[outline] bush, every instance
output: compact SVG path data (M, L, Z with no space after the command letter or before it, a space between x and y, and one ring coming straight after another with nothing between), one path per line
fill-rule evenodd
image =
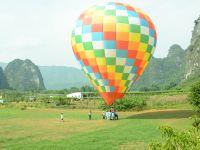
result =
M22 110L26 110L27 109L27 105L25 104L23 105L22 105L20 109Z
M129 111L136 110L138 111L143 110L146 105L146 101L148 97L144 96L125 96L125 97L121 99L114 102L112 106L113 107L117 110L120 111ZM108 110L109 109L109 105L108 107L105 102L102 101L101 106L100 104L100 108L104 110Z
M54 97L53 100L54 103L55 101L56 106L65 105L70 105L70 99L69 99L65 97Z
M195 117L193 125L193 128L187 131L177 131L172 128L173 127L167 126L162 126L159 128L161 131L164 138L165 136L165 140L163 142L157 143L151 143L150 145L150 149L153 150L199 150L200 148L200 138L199 125L199 121L200 119L197 117ZM198 126L197 124L198 122Z
M196 83L196 84L192 86L190 96L189 94L188 100L190 103L191 104L195 107L198 112L200 112L200 81Z

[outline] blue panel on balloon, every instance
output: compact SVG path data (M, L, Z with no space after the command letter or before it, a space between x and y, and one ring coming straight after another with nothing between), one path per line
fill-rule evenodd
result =
M127 56L127 50L117 50L116 52L116 56L120 58L126 58Z
M92 40L95 41L102 41L104 37L104 36L103 32L93 32L92 35Z
M99 73L95 73L96 80L97 79L101 79L101 75Z
M138 14L136 12L132 11L128 11L128 16L133 17L138 17Z
M128 58L126 60L126 65L129 66L133 66L133 65L135 61L135 60L131 58L132 59Z
M108 85L108 80L103 80L104 85Z
M112 40L105 40L104 43L104 48L107 49L115 49L116 47L116 41Z
M150 29L149 32L150 36L153 37L154 37L155 32L153 31L155 30Z
M114 87L112 86L110 86L110 92L114 92Z
M91 33L91 26L89 25L84 25L82 29L82 33Z
M92 73L93 72L91 67L90 66L86 66L87 71L90 73Z
M131 73L135 74L138 69L138 68L134 66L131 71Z
M142 19L140 19L140 22L142 26L144 26L148 27L148 22L146 20Z

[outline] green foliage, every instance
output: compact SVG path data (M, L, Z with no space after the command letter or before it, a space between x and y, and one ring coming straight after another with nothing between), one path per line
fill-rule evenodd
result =
M29 92L25 92L12 90L4 90L6 91L1 91L2 95L6 102L13 102L28 101L29 99Z
M65 97L53 97L53 102L57 105L55 106L66 105L70 105L70 102L71 100Z
M143 110L146 105L146 100L149 98L146 96L125 96L125 97L121 99L114 102L112 106L113 107L118 111L129 111L136 110L138 111ZM103 100L100 106L100 108L104 110L108 110L109 108Z
M94 88L90 86L86 85L85 85L80 88L81 92L94 92Z
M199 130L200 118L196 117L195 117L193 125L194 128L184 131L178 131L169 126L160 126L159 128L162 133L162 136L166 139L162 142L158 143L151 143L150 145L150 149L153 150L199 150L200 148L200 134Z
M200 111L200 81L198 82L194 85L192 86L191 91L191 92L188 99L190 103L191 104L196 108L199 113Z
M200 118L196 116L192 116L194 117L191 117L194 121L192 125L193 125L194 129L195 127L198 132L200 128Z

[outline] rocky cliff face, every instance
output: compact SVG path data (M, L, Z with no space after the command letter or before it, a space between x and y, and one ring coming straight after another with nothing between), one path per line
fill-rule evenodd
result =
M141 90L149 89L153 90L164 89L169 89L175 86L183 79L185 67L185 52L179 45L175 44L169 48L169 52L167 57L163 58L153 58L150 63L149 66L145 72L142 76L133 86L134 89Z
M25 61L18 59L16 59L8 64L5 69L4 71L9 84L11 88L19 90L40 90L45 89L42 76L38 67L33 63L29 60L25 60Z
M196 21L195 19L195 24L194 29L192 33L191 43L187 50L187 54L186 69L185 76L184 74L185 79L194 78L199 77L200 75L200 16Z
M5 76L2 68L0 66L0 89L8 89L9 87L7 80Z

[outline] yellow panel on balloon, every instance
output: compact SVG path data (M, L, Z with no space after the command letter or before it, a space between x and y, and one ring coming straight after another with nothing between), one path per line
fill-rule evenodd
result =
M103 89L99 86L97 86L97 90L100 92L103 92Z
M106 32L115 32L116 28L116 24L112 23L105 23L103 26L103 31Z
M122 78L122 73L116 73L116 77L115 75L116 79L115 77L116 80L121 80Z
M91 15L98 16L104 16L104 11L102 10L96 10L95 13L94 13Z
M88 50L89 51L85 51L85 54L87 58L95 58L94 51Z
M106 64L106 59L104 58L96 58L97 64L100 66L105 66Z
M75 37L76 36L72 37L71 42L72 45L75 45L76 44Z
M116 22L116 17L112 16L106 16L103 18L103 22L106 23L111 23Z
M122 92L126 92L127 88L128 87L123 87L122 90Z
M145 59L147 62L150 56L150 53L145 53L144 61Z
M126 83L126 81L125 80L121 80L120 85L121 86L123 87Z
M140 43L139 50L140 51L146 51L147 50L147 46L149 45L142 43Z
M84 47L82 43L78 43L80 44L76 44L77 51L84 51Z
M132 42L140 42L140 34L138 33L131 33L133 32L129 33L129 41Z
M107 68L107 72L110 73L114 73L115 71L115 69L116 67L112 65L108 65Z
M97 17L93 17L92 22L94 24L101 24L103 21L103 16L95 16Z
M118 23L116 26L116 30L119 32L129 32L129 24Z

